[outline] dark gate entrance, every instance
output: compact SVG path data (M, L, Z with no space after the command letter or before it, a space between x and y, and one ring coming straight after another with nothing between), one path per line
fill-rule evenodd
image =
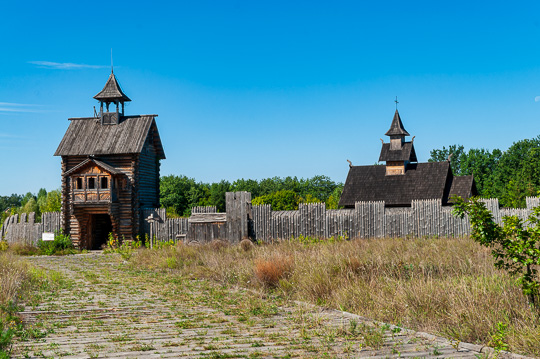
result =
M112 224L110 216L107 214L92 214L90 220L90 234L91 242L88 249L96 250L101 249L103 245L107 243L108 236L112 231Z

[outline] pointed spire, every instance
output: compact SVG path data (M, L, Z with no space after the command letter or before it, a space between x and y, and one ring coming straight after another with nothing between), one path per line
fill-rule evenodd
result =
M410 136L410 134L405 130L398 111L397 108L390 128L385 134L385 135L390 136Z
M94 96L94 98L100 101L105 102L114 102L116 101L123 102L121 103L131 101L127 95L125 95L121 89L113 72L113 70L111 67L111 73L104 87L101 92Z

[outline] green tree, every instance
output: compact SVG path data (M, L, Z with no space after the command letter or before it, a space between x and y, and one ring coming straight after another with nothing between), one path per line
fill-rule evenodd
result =
M210 197L209 204L216 207L218 212L226 212L226 207L225 194L230 191L231 185L227 180L223 180L218 183L213 183L210 187Z
M172 208L176 214L183 214L185 211L190 209L188 195L192 187L195 187L196 183L194 179L183 176L178 176L170 175L168 176L161 177L160 182L160 206L166 208Z
M261 195L261 189L258 181L250 179L246 180L244 179L240 179L235 181L234 181L231 186L231 191L237 192L239 191L243 191L250 192L252 197L253 198L257 197Z
M464 146L460 145L450 145L447 149L444 145L442 149L435 149L430 152L430 157L427 162L446 162L451 154L450 161L452 171L454 175L462 175L461 161L465 155Z
M328 176L318 175L311 178L299 180L300 187L300 191L299 195L304 198L310 195L323 201L327 200L337 186L338 185L329 178Z
M57 212L61 210L61 190L54 190L47 193L44 199L38 195L38 201L39 209L40 213L51 212Z
M329 209L337 209L339 208L338 204L343 190L344 185L343 184L339 184L328 198L326 201L326 208Z
M34 212L39 218L40 214L39 209L36 198L32 196L19 208L19 214L25 213L29 213Z
M540 206L534 209L528 219L528 226L524 228L524 222L516 216L504 216L502 226L495 222L485 204L476 198L466 201L459 197L454 200L455 204L453 210L454 214L462 218L467 214L471 225L471 238L482 245L492 249L492 254L495 259L495 266L505 270L517 278L517 282L521 287L523 293L531 304L540 315L539 291L540 285L538 277L538 269L540 265Z
M282 210L297 210L301 199L298 194L291 190L282 190L269 194L257 197L252 200L252 204L255 205L270 204L273 210L277 211Z

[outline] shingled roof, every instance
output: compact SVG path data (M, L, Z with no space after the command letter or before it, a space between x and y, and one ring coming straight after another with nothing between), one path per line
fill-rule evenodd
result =
M391 146L390 143L383 143L381 151L379 161L402 161L417 162L417 159L413 144L412 142L404 142L400 150L390 150Z
M70 119L70 124L66 132L55 153L55 156L86 155L132 154L141 152L148 137L151 131L153 131L153 139L158 159L165 159L165 155L154 118L158 115L142 115L140 116L123 116L122 120L119 124L112 126L105 126L100 124L100 120L95 118L76 118Z
M463 198L467 198L478 195L478 192L472 175L467 176L459 176L453 177L451 186L448 197L449 202L451 202L451 197L455 195Z
M93 97L99 101L108 102L112 102L117 101L126 102L131 101L129 97L123 93L119 84L118 83L116 77L112 71L104 87L98 94Z
M397 108L390 128L385 134L385 135L390 136L396 136L394 135L403 136L410 136L410 134L405 130L399 114Z
M427 163L409 164L404 175L386 176L386 166L382 165L360 166L354 166L350 168L339 203L340 206L353 207L356 201L385 201L386 206L396 206L403 207L411 205L412 200L435 199L441 199L443 204L447 204L449 183L452 175L449 162L433 162Z

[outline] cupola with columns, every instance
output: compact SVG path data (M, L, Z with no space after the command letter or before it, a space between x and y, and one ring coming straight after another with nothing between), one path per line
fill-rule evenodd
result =
M121 121L121 117L124 116L124 103L132 100L128 96L124 94L114 74L112 69L111 73L103 89L93 98L100 101L100 108L99 117L102 125L118 125ZM116 112L110 112L109 109L110 104L116 104ZM104 112L104 103L106 108L106 112Z

